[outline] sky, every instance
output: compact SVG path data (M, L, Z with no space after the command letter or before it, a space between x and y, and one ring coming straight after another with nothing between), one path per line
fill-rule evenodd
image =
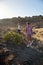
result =
M21 16L21 17L30 16L43 15L43 0L0 0L0 19L7 18L9 18Z

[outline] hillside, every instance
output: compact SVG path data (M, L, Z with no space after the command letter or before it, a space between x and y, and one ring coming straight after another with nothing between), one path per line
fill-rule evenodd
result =
M23 18L23 17L13 17L13 18L9 18L9 19L0 19L0 60L2 58L2 60L0 61L0 63L3 62L3 59L5 64L4 65L43 65L43 16L40 15L40 16L25 17ZM30 22L33 28L32 28L32 38L34 41L33 41L33 44L30 47L27 48L26 45L24 44L24 40L21 46L18 46L18 45L16 46L16 45L14 45L15 43L13 39L15 39L16 38L16 41L18 40L19 37L18 36L14 36L14 35L7 35L8 36L8 41L5 42L5 41L2 41L3 40L2 38L3 38L4 34L6 34L8 31L12 33L13 32L13 34L14 34L15 31L17 33L17 24L19 22L21 26L21 34L24 37L23 39L25 38L25 34L26 34L25 29L26 28L26 22L28 21L28 22ZM5 40L6 40L6 36L5 36ZM19 42L21 42L19 38ZM11 40L13 41L11 42ZM14 38L14 37L16 37ZM22 38L21 39L22 40ZM14 42L14 44L13 43ZM14 36L14 37L13 37ZM9 41L10 41L10 42ZM17 44L18 44L18 43Z
M21 25L25 25L27 21L29 22L34 26L39 27L43 27L43 16L39 15L41 16L37 16L27 17L22 18L24 17L16 17L4 19L0 19L0 26L10 26L12 27L15 26L19 21Z

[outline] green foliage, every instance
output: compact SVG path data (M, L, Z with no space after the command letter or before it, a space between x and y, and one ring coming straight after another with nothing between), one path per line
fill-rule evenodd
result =
M22 37L22 35L14 32L8 32L3 36L3 40L7 43L10 43L16 45L21 45L23 40Z

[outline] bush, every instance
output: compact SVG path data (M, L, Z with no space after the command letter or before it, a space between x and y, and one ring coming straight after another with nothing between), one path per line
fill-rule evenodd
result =
M5 43L9 43L17 45L21 45L23 40L22 37L22 35L14 32L7 32L3 37L3 41L5 41Z

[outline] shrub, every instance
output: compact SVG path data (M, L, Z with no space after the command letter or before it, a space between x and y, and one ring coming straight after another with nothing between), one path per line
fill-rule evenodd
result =
M22 37L22 35L14 32L8 32L3 36L3 41L4 39L5 43L9 43L17 45L21 45L23 40Z

